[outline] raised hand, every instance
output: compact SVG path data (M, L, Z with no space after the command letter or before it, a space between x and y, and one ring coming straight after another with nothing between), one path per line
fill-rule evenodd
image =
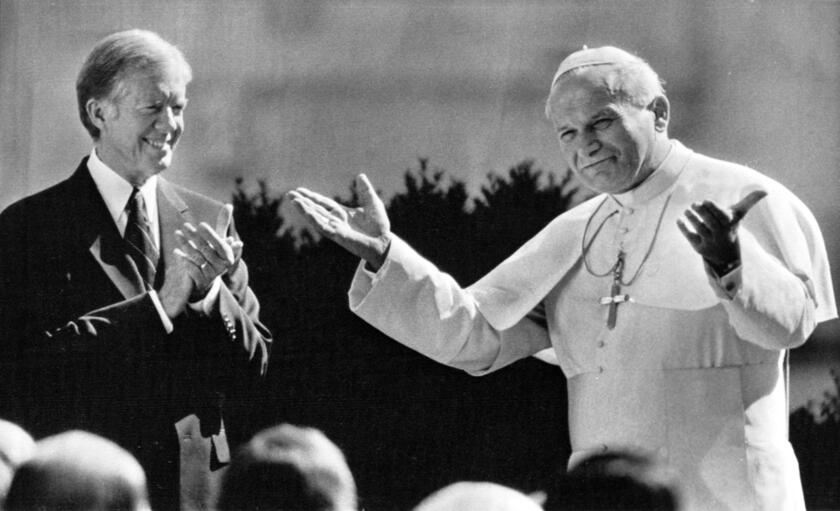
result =
M700 203L693 203L690 208L685 211L684 217L677 220L677 226L697 253L701 255L720 276L740 262L740 249L738 241L737 229L740 222L751 208L768 194L762 190L755 190L727 210L723 210L713 202L707 200Z
M299 188L288 193L288 197L310 225L320 234L335 242L353 254L365 260L376 270L380 268L385 259L390 242L390 224L384 205L369 180L363 173L356 177L354 184L360 200L360 207L348 208L329 198L305 188Z

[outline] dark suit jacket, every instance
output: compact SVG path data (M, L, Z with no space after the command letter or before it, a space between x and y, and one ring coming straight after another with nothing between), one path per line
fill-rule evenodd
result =
M144 292L135 265L123 250L123 241L83 161L69 179L9 206L0 216L0 416L16 421L38 438L71 428L92 431L115 440L137 456L146 470L155 509L177 507L178 441L173 422L193 412L201 419L202 435L218 433L223 404L235 405L266 369L271 337L258 318L259 304L248 286L247 268L244 263L224 277L216 312L208 316L189 310L173 320L174 331L167 335L149 294ZM222 204L159 178L158 201L161 240L157 288L161 286L175 246L174 231L185 222L214 224ZM235 422L237 418L225 416L225 425Z

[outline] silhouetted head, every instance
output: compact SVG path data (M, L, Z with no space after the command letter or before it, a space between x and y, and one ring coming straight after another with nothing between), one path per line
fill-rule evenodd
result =
M316 429L283 424L261 431L237 452L224 477L217 507L222 511L272 510L319 511L351 511L356 509L356 487L352 474L340 449L321 432Z
M111 441L93 434L81 431L69 431L37 441L34 455L17 469L4 506L7 511L61 510L66 511L149 511L145 474L137 461L131 454Z
M413 511L542 511L540 505L530 497L514 489L494 483L486 482L459 482L447 486L431 494L415 507Z
M642 452L628 450L599 454L585 459L558 480L558 484L548 492L548 497L544 506L547 511L583 511L638 510L675 511L680 509L680 486L675 474L665 465L652 456Z
M16 424L0 419L0 508L11 483L14 473L19 466L31 457L34 452L35 444L31 436L24 430Z

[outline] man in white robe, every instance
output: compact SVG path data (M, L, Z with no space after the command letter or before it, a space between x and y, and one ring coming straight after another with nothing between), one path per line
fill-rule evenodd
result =
M657 75L644 61L615 47L576 51L560 64L545 109L555 128L565 162L585 186L601 194L563 214L489 274L465 289L391 233L384 207L364 175L356 181L363 206L351 210L302 187L290 195L296 205L319 231L363 259L349 291L350 307L365 320L398 341L442 363L482 375L552 346L568 380L571 466L590 454L623 448L644 449L672 465L682 483L687 510L805 509L797 462L787 438L786 351L803 344L818 323L837 316L823 239L811 213L788 189L754 170L694 153L666 134L670 107ZM545 322L531 321L532 314L544 315Z

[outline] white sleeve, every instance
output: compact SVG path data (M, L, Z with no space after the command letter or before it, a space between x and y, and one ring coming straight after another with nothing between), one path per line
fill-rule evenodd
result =
M809 288L809 279L807 275L796 275L777 259L765 251L748 231L743 230L739 233L742 266L721 279L713 286L729 316L730 323L741 338L767 349L786 349L796 347L804 343L816 326L815 301ZM710 274L710 280L715 280Z
M482 315L473 296L457 284L451 276L442 272L412 249L408 244L394 235L386 261L374 276L364 269L364 262L360 263L348 293L351 310L388 336L438 362L464 370L474 375L486 374L551 346L547 330L529 319L523 319L512 327L501 331L492 327Z

